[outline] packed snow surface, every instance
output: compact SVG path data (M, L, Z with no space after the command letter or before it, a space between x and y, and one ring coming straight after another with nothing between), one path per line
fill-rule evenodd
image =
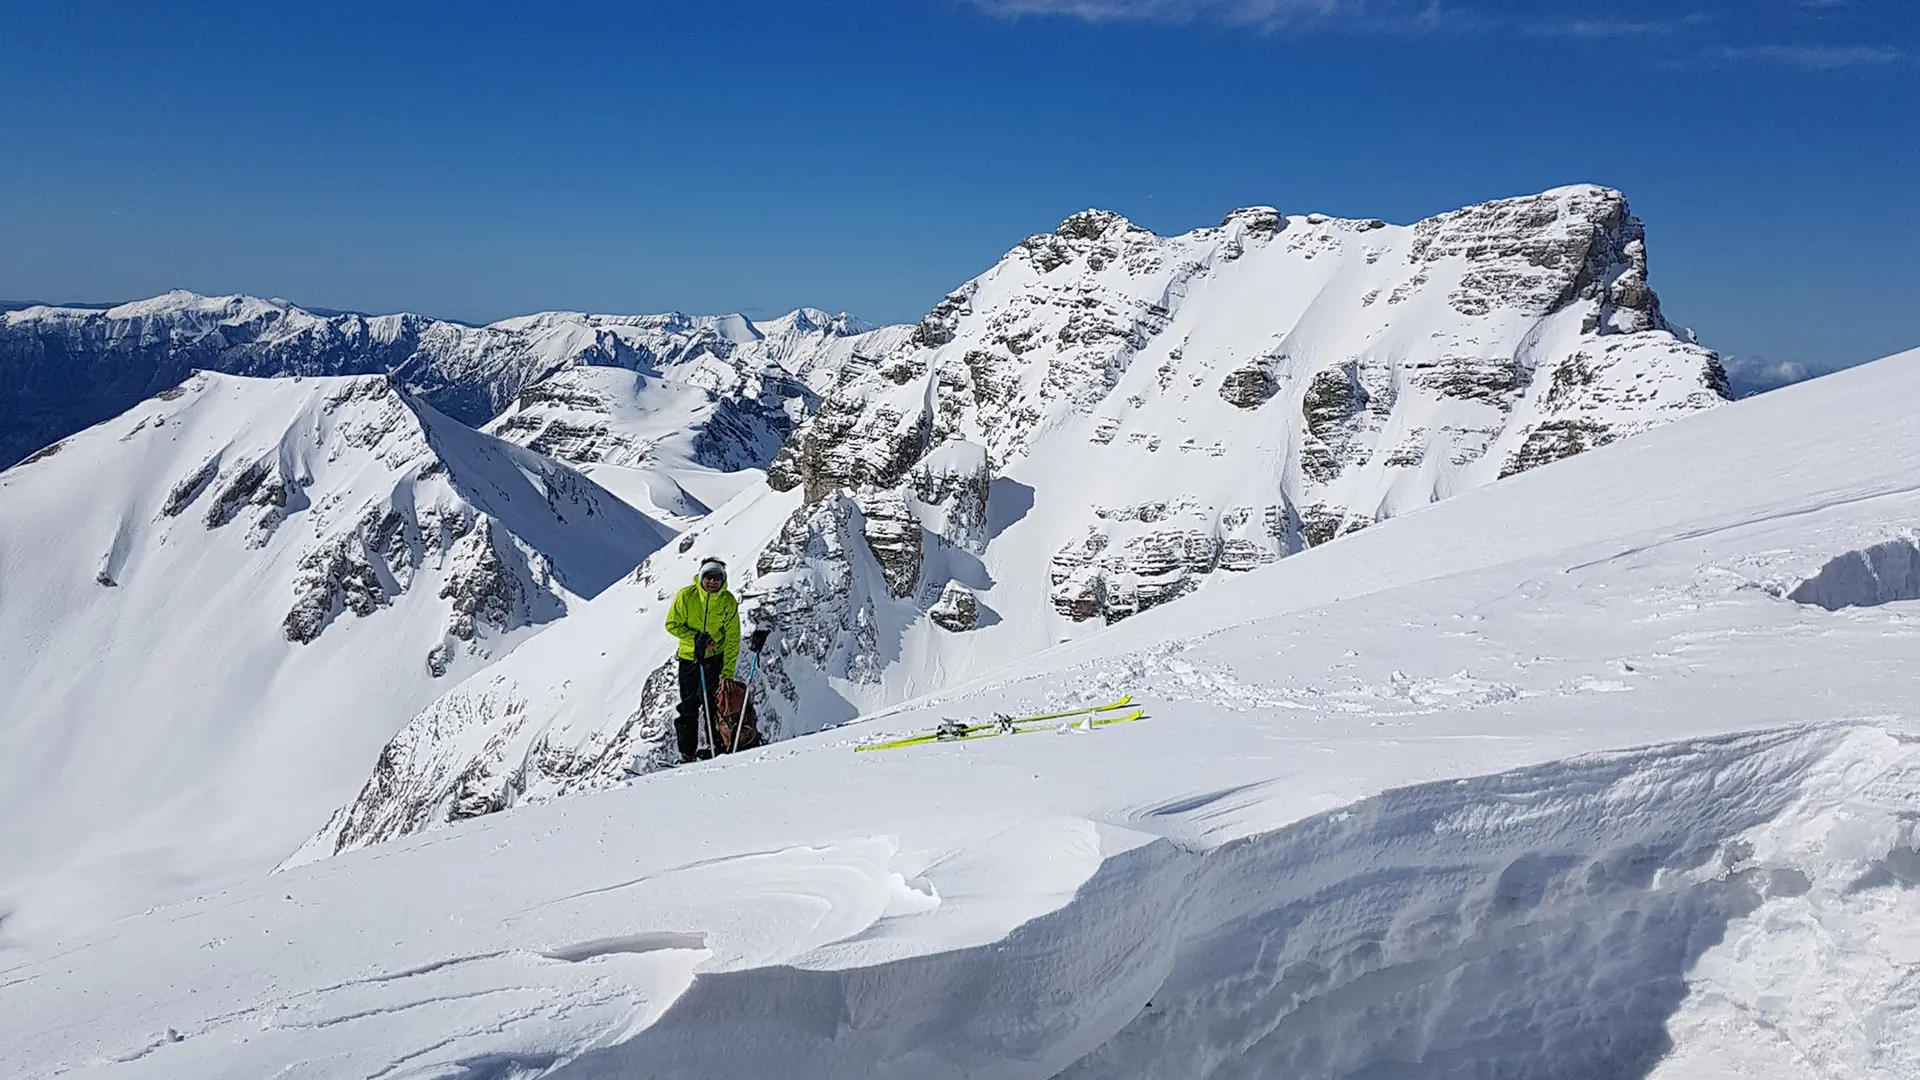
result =
M393 389L385 377L268 380L203 374L0 475L0 870L0 935L43 938L182 896L239 872L269 870L356 790L385 741L445 686L509 653L537 629L608 586L674 534L562 464L460 425Z
M1920 596L1900 583L1901 550L1919 546L1920 358L1906 356L1716 410L1391 520L1056 648L987 670L936 699L735 758L651 774L622 789L520 809L252 879L0 962L0 1060L25 1075L91 1077L1333 1077L1909 1078L1920 1074L1920 726L1914 719ZM1143 721L875 753L853 753L859 741L964 716L1094 702L1125 692L1147 706Z

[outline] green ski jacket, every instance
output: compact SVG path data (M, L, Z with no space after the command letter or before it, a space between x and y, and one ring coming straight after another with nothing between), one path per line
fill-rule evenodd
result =
M701 632L707 633L722 650L722 678L733 678L741 643L739 611L736 597L724 587L717 593L707 593L697 582L685 587L676 595L665 622L666 630L680 640L678 654L681 659L693 660L695 636Z

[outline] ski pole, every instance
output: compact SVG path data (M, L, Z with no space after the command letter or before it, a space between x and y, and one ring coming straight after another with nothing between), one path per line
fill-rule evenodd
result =
M711 710L711 697L705 676L705 664L703 656L696 661L699 670L702 696L702 713L703 727L710 758L717 753L718 747L713 728L713 720Z

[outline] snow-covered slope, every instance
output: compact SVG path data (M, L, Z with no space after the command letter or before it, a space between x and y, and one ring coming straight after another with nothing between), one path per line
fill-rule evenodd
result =
M624 369L582 366L563 369L521 392L511 407L483 429L490 434L568 462L644 512L681 527L705 515L710 509L761 477L793 422L781 408L762 409L756 401L721 397L704 389Z
M116 414L200 369L255 376L392 374L398 384L453 417L477 426L500 412L519 392L557 370L584 363L646 371L683 370L682 380L699 384L735 378L734 367L756 372L769 361L806 370L835 340L866 329L851 318L804 309L768 322L766 333L743 316L621 315L546 312L478 327L413 315L316 314L283 301L240 296L209 297L180 291L106 309L33 306L0 314L0 469L51 442Z
M239 869L271 867L353 793L384 742L428 700L624 574L673 535L567 467L471 430L396 392L385 377L261 380L202 373L117 418L66 440L0 475L0 897L8 932L37 937L143 907Z
M755 618L778 625L760 713L774 731L803 732L954 683L1365 526L1531 467L1725 403L1716 357L1667 325L1647 284L1644 233L1618 192L1583 186L1471 208L1406 227L1244 209L1218 227L1163 239L1104 212L1077 214L1052 235L1031 237L904 334L868 340L824 371L822 409L788 441L768 476L613 590L533 650L448 693L395 739L361 796L308 851L348 848L447 820L453 806L500 806L613 782L624 760L659 756L673 696L664 608L704 555L726 556Z
M971 685L847 728L300 867L0 963L0 1060L30 1076L749 1077L1590 1077L1906 1079L1920 1073L1920 720L1920 531L1919 355L1871 365L1726 407L1408 514L977 677ZM1135 724L858 755L855 741L959 716L1093 700L1131 690L1149 711Z

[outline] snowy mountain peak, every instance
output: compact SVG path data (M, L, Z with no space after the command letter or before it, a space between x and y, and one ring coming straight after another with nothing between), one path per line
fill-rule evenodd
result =
M128 899L191 886L206 867L231 859L277 861L344 799L393 731L444 687L496 660L631 569L674 535L568 467L465 427L396 389L387 377L253 379L200 372L121 416L64 440L0 476L0 737L0 776L25 816L0 814L0 843L23 926L110 914ZM85 896L55 901L28 880L90 881ZM167 842L142 842L143 830L167 825Z
M240 295L209 296L182 289L174 289L155 297L123 304L107 309L105 313L108 318L121 320L148 319L173 315L191 314L225 318L255 318L270 312L308 314L283 300L268 300Z
M1112 211L1091 208L1072 215L1065 219L1053 234L1064 239L1089 241L1106 239L1115 234L1134 231L1144 231L1121 215Z
M715 317L713 325L722 338L736 345L759 340L762 335L750 319L738 314L730 314Z
M1056 233L1030 237L991 270L947 296L918 326L909 345L858 369L774 467L776 488L807 481L811 498L834 486L892 483L918 454L950 433L980 441L1002 465L1023 453L1033 436L1102 413L1100 443L1209 382L1230 405L1254 411L1281 396L1307 424L1299 478L1284 485L1307 497L1360 462L1352 438L1364 429L1399 436L1407 445L1377 459L1389 469L1421 468L1429 489L1407 508L1459 486L1461 471L1493 476L1550 458L1550 451L1623 433L1601 421L1523 452L1528 415L1542 405L1559 414L1609 408L1669 380L1588 390L1626 347L1671 374L1673 399L1693 409L1725 398L1716 359L1669 328L1647 283L1644 231L1617 192L1583 186L1464 209L1407 227L1311 216L1293 231L1260 209L1228 216L1237 229L1208 229L1164 239L1100 210L1076 215ZM1463 425L1386 422L1401 392L1491 414ZM1577 305L1579 319L1553 323L1567 340L1550 339L1541 321ZM1562 348L1571 366L1562 373L1542 361L1541 344ZM1551 396L1529 392L1544 367L1561 382ZM1331 507L1310 514L1330 524ZM1162 432L1141 428L1142 443Z
M103 428L125 428L110 441L100 428L52 446L6 475L13 499L29 499L99 473L108 483L132 475L155 477L150 486L129 485L111 543L99 556L95 582L108 588L131 584L155 557L141 542L190 554L201 532L233 534L243 550L288 558L295 570L281 629L289 643L311 644L342 617L365 617L397 601L422 576L436 579L437 599L447 601L446 637L421 653L426 666L443 675L456 648L484 652L483 638L545 621L564 608L567 596L593 595L670 535L559 463L471 431L395 389L387 376L264 380L202 372Z
M817 308L799 308L777 318L755 321L755 327L764 338L776 339L799 335L824 334L837 337L852 336L877 328L844 312L836 314Z
M635 504L667 521L690 520L725 501L768 466L798 422L812 413L820 398L813 384L828 385L865 349L882 349L906 331L900 328L855 333L859 321L810 308L755 326L756 338L739 344L722 337L696 338L659 353L673 360L633 368L567 363L524 389L486 428L488 432L579 466ZM699 325L689 319L679 333Z
M1448 301L1462 314L1483 315L1496 303L1516 304L1531 313L1546 314L1582 300L1597 304L1584 330L1602 334L1668 330L1647 280L1644 227L1632 216L1624 194L1597 185L1560 188L1535 196L1506 199L1437 216L1417 225L1408 258L1421 266L1461 260L1480 271L1466 274Z
M1223 220L1220 227L1224 229L1239 228L1251 233L1271 235L1286 226L1286 217L1272 206L1253 206L1236 209Z

